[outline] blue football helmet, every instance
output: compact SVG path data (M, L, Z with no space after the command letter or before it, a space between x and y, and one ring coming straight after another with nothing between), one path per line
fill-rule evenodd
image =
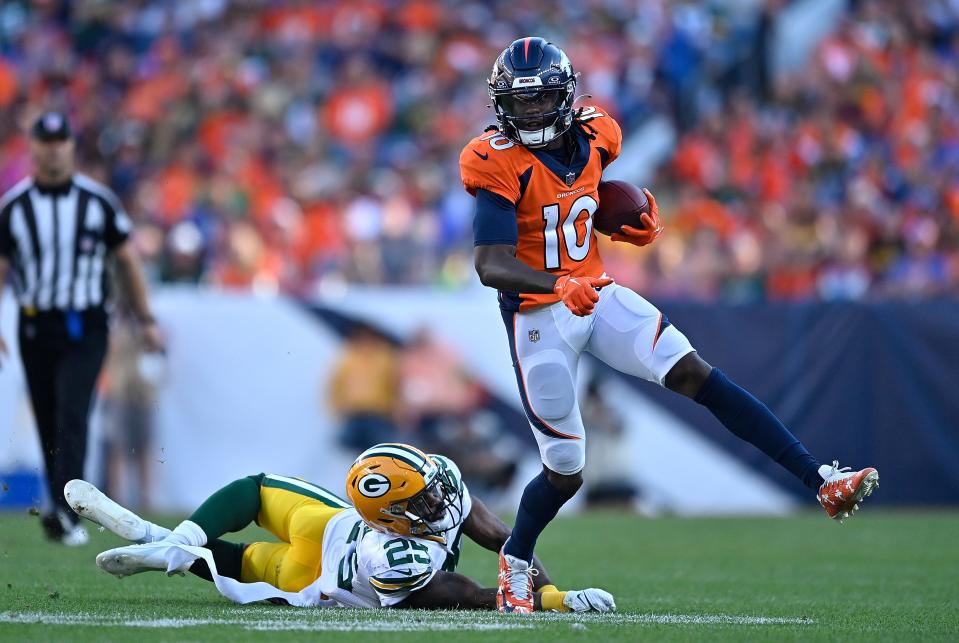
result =
M559 47L539 37L526 37L515 41L501 53L494 64L488 85L489 93L502 133L512 141L530 148L542 148L566 132L572 125L577 76L567 56Z

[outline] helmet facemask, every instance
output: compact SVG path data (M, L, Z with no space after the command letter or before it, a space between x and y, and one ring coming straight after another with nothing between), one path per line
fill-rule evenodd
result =
M493 100L500 120L508 137L527 147L536 148L545 146L567 131L572 121L571 92L567 93L564 87L555 87L536 92L526 92L511 94L494 95Z
M427 477L426 486L419 492L408 499L394 503L380 512L399 521L408 521L410 528L410 535L445 543L444 533L461 522L463 517L463 496L451 475L444 467L436 467L433 475Z

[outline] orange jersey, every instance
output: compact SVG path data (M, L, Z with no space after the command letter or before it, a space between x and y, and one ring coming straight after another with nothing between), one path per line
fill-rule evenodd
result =
M604 168L620 154L622 139L621 129L613 118L593 107L586 107L578 118L595 130L595 139L577 135L578 150L569 168L544 151L532 150L511 141L497 130L472 139L464 148L460 158L461 179L466 189L475 196L478 189L488 190L515 204L518 233L516 257L533 269L563 275L598 277L605 273L592 227L592 216L598 206L598 187ZM519 293L519 309L523 310L558 301L556 294ZM505 297L517 294L501 293L501 301Z

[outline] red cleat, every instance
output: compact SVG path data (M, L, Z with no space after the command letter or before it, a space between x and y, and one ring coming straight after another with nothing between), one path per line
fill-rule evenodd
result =
M838 461L834 461L832 466L824 465L819 469L824 481L817 494L818 499L830 518L837 519L841 522L852 515L859 507L858 503L871 494L879 485L879 474L875 468L869 467L852 473L849 467L839 469Z
M531 568L529 563L509 555L504 555L502 548L499 553L499 565L497 603L498 610L502 613L526 614L534 612L533 591L533 584L532 577L536 575L537 570Z

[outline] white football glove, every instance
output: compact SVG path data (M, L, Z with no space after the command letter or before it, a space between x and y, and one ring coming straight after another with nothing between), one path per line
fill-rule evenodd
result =
M590 588L583 590L576 590L568 591L563 601L564 605L568 607L574 612L585 612L589 611L604 612L616 611L616 607L614 597L609 593L603 590L595 588Z

